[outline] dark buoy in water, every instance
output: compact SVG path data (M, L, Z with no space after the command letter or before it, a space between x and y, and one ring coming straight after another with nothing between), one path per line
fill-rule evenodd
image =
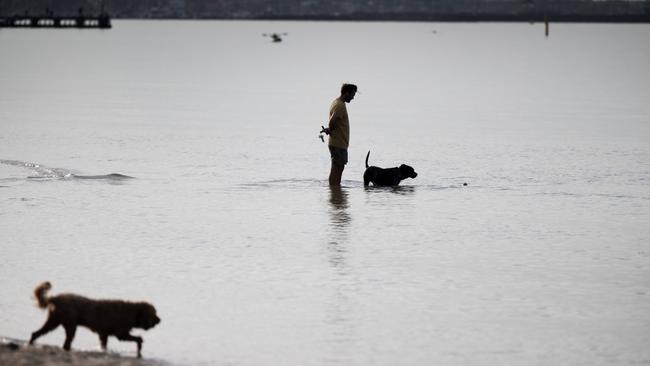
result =
M464 184L463 182L463 186L468 186L468 183L465 182Z

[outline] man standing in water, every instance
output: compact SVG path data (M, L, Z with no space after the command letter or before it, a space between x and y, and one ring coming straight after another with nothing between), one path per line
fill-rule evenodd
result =
M329 135L328 144L331 156L331 168L329 178L329 186L340 186L343 170L348 161L349 131L349 121L345 103L349 103L353 100L357 90L357 86L353 84L342 84L340 96L333 101L330 107L328 127L323 129L323 132Z

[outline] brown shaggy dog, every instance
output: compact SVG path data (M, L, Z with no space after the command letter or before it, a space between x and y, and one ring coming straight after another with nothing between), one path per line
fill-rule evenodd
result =
M160 321L155 309L151 304L144 302L130 302L118 300L95 300L73 294L64 294L48 297L47 293L51 286L50 282L44 282L35 288L34 293L40 308L49 310L48 317L44 325L38 330L32 333L29 344L33 344L36 339L62 325L67 333L63 348L69 351L74 338L77 326L85 326L99 335L102 348L106 351L108 336L112 335L123 341L132 341L137 343L137 355L141 358L142 337L130 335L131 328L139 328L147 330L157 325Z

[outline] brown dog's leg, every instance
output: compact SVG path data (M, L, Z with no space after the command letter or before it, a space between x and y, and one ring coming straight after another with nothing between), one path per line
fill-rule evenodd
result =
M34 341L41 336L53 330L60 325L60 323L56 317L50 314L47 319L44 325L38 330L32 333L29 343L29 344L33 344Z
M106 351L107 349L108 335L106 334L99 334L100 341L101 345L103 351Z
M64 342L63 348L68 352L71 348L71 344L75 336L76 330L76 325L74 324L64 324L64 328L66 333L66 338Z
M141 355L142 343L143 341L141 337L137 336L134 336L130 334L122 334L124 335L119 335L116 337L120 340L125 341L132 341L137 343L137 357L141 359Z

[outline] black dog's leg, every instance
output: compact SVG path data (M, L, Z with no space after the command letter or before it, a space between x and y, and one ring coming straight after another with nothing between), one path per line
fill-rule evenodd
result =
M376 185L376 181L378 172L378 168L373 166L367 168L364 172L363 178L364 180L364 186L369 186L371 182L375 185Z
M64 324L64 328L65 330L66 336L63 347L64 350L69 351L71 348L71 344L75 336L77 326L75 325L77 324Z
M126 341L132 341L137 343L137 357L141 359L141 352L143 340L141 337L132 335L127 333L127 334L118 335L117 337L119 340Z
M56 328L60 325L60 323L57 318L57 317L50 314L43 326L38 330L32 333L29 343L29 344L33 344L36 339L45 334L48 333Z
M103 333L101 334L99 334L100 342L101 346L103 351L106 351L107 349L108 335Z

